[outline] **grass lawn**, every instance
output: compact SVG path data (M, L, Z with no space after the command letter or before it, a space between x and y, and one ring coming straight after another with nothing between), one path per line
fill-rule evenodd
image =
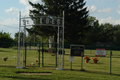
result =
M92 59L88 62L90 63L85 63L84 59L83 62L83 69L86 71L80 71L81 67L81 57L74 57L74 61L72 64L72 71L70 66L71 64L71 62L69 62L69 56L70 50L68 49L65 50L64 61L64 69L66 70L56 70L56 67L51 67L54 66L55 66L56 61L55 63L56 56L51 56L51 53L44 53L44 66L52 66L50 67L42 67L42 54L40 54L40 67L26 67L26 69L20 69L16 68L17 66L17 50L12 48L7 49L3 48L0 48L0 80L120 80L120 51L111 51L113 52L112 61L112 74L108 74L110 73L110 55L109 57L110 51L107 51L107 53L106 57L98 57L99 60L97 64L94 64L92 58L95 57L95 51L93 50L85 50L85 56L88 56ZM36 61L38 58L38 52L35 50L27 50L27 59L26 65L30 65L28 64L32 62L36 65L38 65ZM4 57L8 57L8 59L7 61L3 61L2 58ZM16 59L15 57L16 55Z

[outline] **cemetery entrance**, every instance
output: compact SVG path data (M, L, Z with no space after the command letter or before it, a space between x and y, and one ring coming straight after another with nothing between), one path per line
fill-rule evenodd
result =
M28 67L40 67L40 43L25 43L25 66Z
M57 32L56 30L57 34L57 52L56 59L57 57L56 65L58 70L62 70L64 67L64 12L63 10L63 15L62 17L48 16L44 16L28 17L21 17L21 13L20 11L19 20L19 31L18 46L18 62L17 66L18 64L17 68L24 68L27 66L25 65L29 63L26 62L26 46L25 48L26 44L25 46L26 42L26 27L31 26L39 25L48 26L52 26L57 27ZM60 50L62 54L58 55L59 54L59 50ZM42 57L45 58L45 56ZM42 60L45 61L45 59ZM45 66L45 64L42 65ZM32 53L31 55L33 55ZM45 55L44 53L43 55Z
M57 67L57 44L55 43L42 43L42 66L45 67Z

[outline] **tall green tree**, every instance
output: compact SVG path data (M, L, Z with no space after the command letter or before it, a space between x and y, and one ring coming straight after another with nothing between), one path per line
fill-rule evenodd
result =
M29 2L30 4L34 9L35 10L30 10L30 14L33 14L29 16L32 16L30 17L34 16L43 15L58 16L62 16L62 11L65 11L65 41L68 43L81 43L80 38L82 38L84 36L83 32L88 29L89 26L86 26L87 22L88 12L90 11L87 11L87 7L85 7L86 2L83 0L42 0L43 2L43 4L38 4L40 3L34 4L31 2ZM48 26L50 27L42 26L33 26L30 30L35 32L40 35L45 36L51 36L53 35L56 43L57 40L57 27L51 26L52 27Z
M13 40L18 41L19 37L19 32L17 32L18 33L15 33L14 37L16 38ZM24 33L22 32L20 32L20 39L23 38Z
M109 41L109 43L114 41L114 26L113 25L109 23L104 23L106 24L101 24L100 27L101 27L101 31L99 37L99 42L103 42L108 43Z
M31 43L36 43L42 41L41 37L37 35L33 34L28 34L28 36L26 38L26 42Z
M13 42L14 42L13 38L11 38L10 33L8 33L1 31L0 34L0 47L2 47L6 48L11 47Z
M115 25L114 28L114 39L113 37L114 41L114 45L120 46L120 25Z
M99 34L101 31L101 29L99 25L99 21L94 17L90 16L87 18L88 20L87 26L91 26L88 31L86 31L84 32L85 36L82 41L84 41L81 43L88 44L86 45L90 44L88 45L96 43L99 39Z

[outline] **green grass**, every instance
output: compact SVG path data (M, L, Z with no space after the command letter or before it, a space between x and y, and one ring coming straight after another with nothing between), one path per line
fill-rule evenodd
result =
M70 66L71 64L71 62L69 62L69 57L70 51L69 49L65 49L64 62L64 69L66 70L56 70L56 67L42 67L42 53L41 51L40 58L40 67L26 67L26 69L20 69L16 68L17 66L17 58L14 58L14 56L17 56L17 49L10 48L8 49L4 48L0 48L0 80L120 80L120 51L112 51L113 54L112 59L112 74L108 74L110 73L110 55L109 57L110 52L108 49L106 57L98 57L99 60L97 64L94 64L92 57L95 57L95 51L93 50L85 50L85 56L90 56L91 60L90 59L89 63L85 63L84 59L83 62L83 69L86 71L80 71L81 67L81 57L74 57L74 61L72 64L72 71ZM39 64L35 61L38 59L38 51L36 50L27 50L27 59L26 65L28 65L32 62L35 63L35 66ZM45 53L44 51L44 66L55 66L55 60L56 56L52 56L51 57L52 53ZM8 59L7 61L3 61L2 58L4 57L8 57ZM44 75L42 74L29 74L32 73L45 73ZM28 73L26 74L20 74L22 73ZM46 74L49 73L50 75Z

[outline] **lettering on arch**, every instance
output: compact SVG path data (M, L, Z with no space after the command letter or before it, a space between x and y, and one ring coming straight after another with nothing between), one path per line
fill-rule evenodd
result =
M58 26L62 27L63 23L63 18L61 17L55 17L51 16L53 17L49 16L39 16L37 17L31 17L33 18L29 17L21 18L21 26L24 26L26 23L26 26L41 25L50 26Z

